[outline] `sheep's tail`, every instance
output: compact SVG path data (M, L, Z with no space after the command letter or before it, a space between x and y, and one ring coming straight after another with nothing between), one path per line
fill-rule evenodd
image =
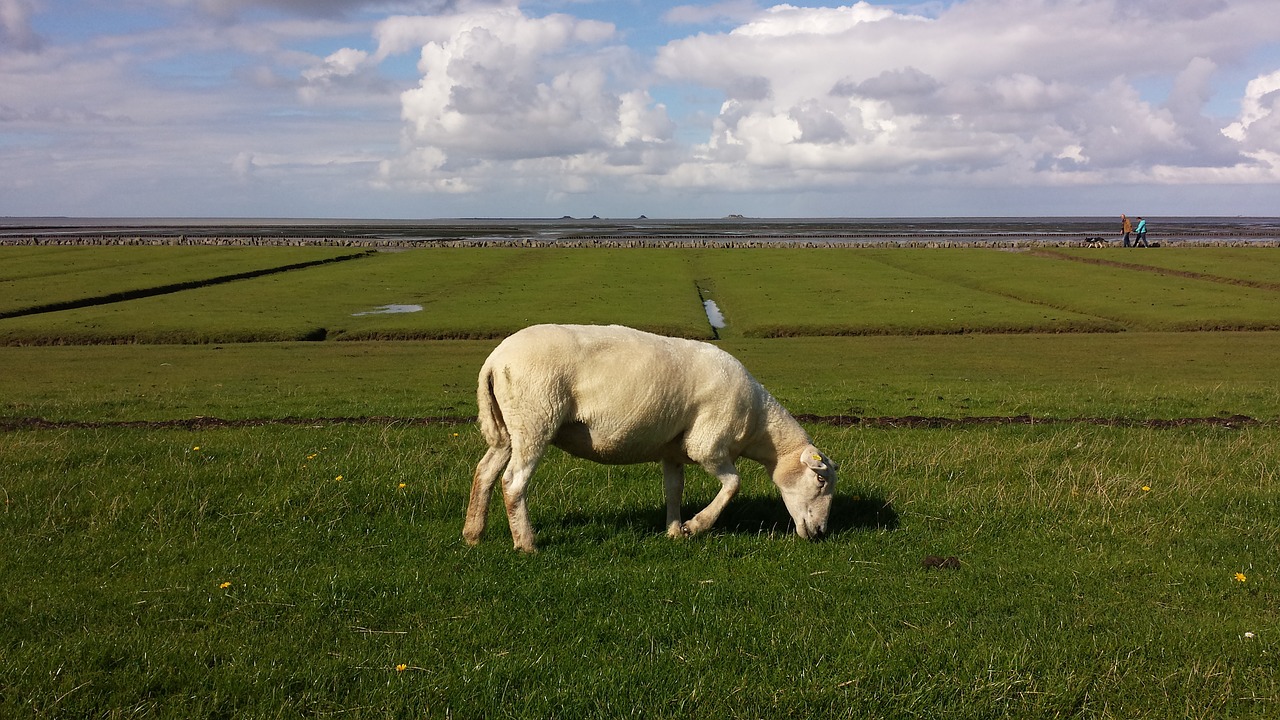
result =
M478 422L482 435L490 446L495 448L510 445L510 437L499 405L494 390L494 373L492 367L486 362L480 373L477 390Z

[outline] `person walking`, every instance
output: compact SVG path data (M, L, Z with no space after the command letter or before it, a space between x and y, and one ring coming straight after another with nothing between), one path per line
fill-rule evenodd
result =
M1134 246L1150 247L1150 246L1146 239L1147 227L1145 219L1139 216L1136 231Z
M1133 225L1129 218L1124 213L1121 216L1122 223L1123 243L1123 247L1130 247L1130 237L1133 230Z

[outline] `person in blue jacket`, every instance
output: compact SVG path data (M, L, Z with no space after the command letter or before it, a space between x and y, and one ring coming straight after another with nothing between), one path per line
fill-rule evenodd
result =
M1138 217L1138 223L1136 227L1136 234L1134 246L1150 247L1146 237L1147 228L1145 219L1141 217Z

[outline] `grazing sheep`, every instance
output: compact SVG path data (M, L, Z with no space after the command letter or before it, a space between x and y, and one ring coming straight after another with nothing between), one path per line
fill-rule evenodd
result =
M668 535L676 539L708 530L740 487L736 459L744 457L761 463L772 476L801 537L815 540L825 534L838 466L813 446L806 431L731 355L707 343L652 334L620 326L537 325L512 334L493 351L480 370L477 395L480 427L489 447L475 471L463 535L468 544L478 544L484 532L493 485L501 472L504 498L515 548L528 552L536 550L525 501L527 484L549 443L576 456L604 464L663 463ZM680 520L685 464L698 464L721 481L722 487L710 504L687 522Z

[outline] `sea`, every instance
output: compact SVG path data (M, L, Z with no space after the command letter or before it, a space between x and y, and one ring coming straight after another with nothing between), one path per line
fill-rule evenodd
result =
M732 216L712 219L582 218L342 219L134 218L0 217L0 244L77 242L166 241L202 242L229 238L270 242L342 241L407 246L443 243L610 244L660 243L685 244L879 244L934 245L1109 242L1120 242L1120 217L911 217L889 218L756 218ZM1189 244L1280 243L1280 217L1147 217L1148 240L1168 245Z

